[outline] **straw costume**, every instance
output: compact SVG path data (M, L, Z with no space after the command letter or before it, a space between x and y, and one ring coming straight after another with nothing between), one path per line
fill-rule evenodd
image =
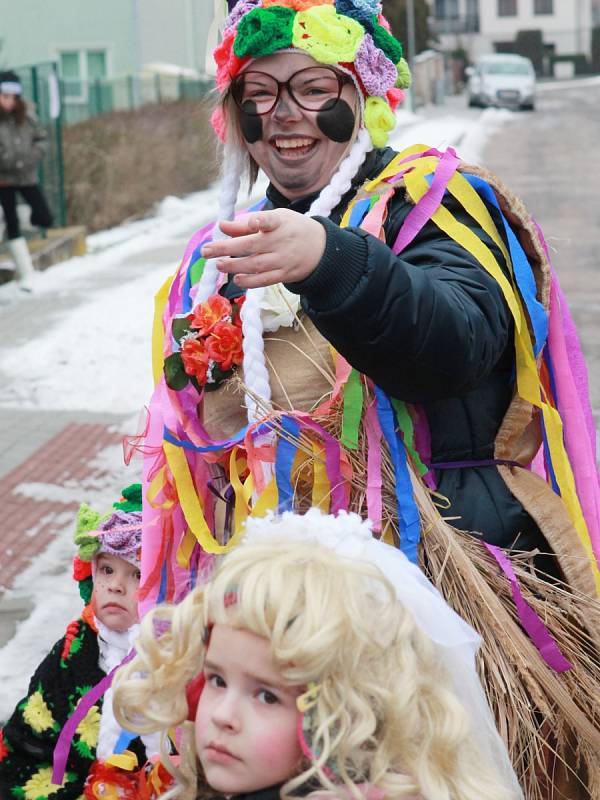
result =
M260 516L270 509L306 510L312 504L330 513L352 509L371 520L375 534L397 545L411 560L422 564L447 601L485 638L479 668L527 798L547 797L552 782L570 798L600 794L599 673L597 650L600 531L600 495L595 459L595 433L587 396L586 373L572 321L550 265L542 233L519 201L491 174L461 162L456 153L417 145L398 154L382 149L394 124L394 110L410 80L400 44L393 38L377 4L369 0L340 0L336 5L299 0L240 0L225 22L222 41L215 53L218 92L226 99L232 82L254 59L280 51L300 51L350 77L360 98L361 116L358 133L329 184L309 202L287 204L318 219L327 231L326 251L314 274L301 284L237 292L221 281L215 261L201 258L202 245L225 236L217 226L207 226L191 239L178 272L158 293L152 349L155 386L144 444L144 538L141 598L143 607L185 596L213 557L236 546L248 516ZM475 417L488 400L505 397L485 452L436 459L439 432L455 426L453 397L469 392L449 384L437 401L416 389L427 353L406 351L406 382L393 381L405 364L382 364L366 321L351 312L354 287L348 288L348 312L319 305L330 287L328 263L340 264L339 283L347 269L359 292L367 277L353 268L360 248L383 252L400 273L420 243L430 246L428 264L421 251L412 283L428 280L427 268L450 258L474 267L466 280L474 294L497 297L493 313L504 314L511 347L493 357L503 367L503 377L491 366L496 382L467 409ZM536 562L559 579L545 581L527 559L509 556L513 540L493 529L460 530L478 501L477 483L527 522L532 538L517 540L516 549L551 548L556 560ZM213 125L225 143L219 219L232 219L248 154L230 138L225 101L213 115ZM284 205L270 186L268 200L250 211ZM360 325L365 326L365 347L347 345ZM461 482L470 487L460 507Z

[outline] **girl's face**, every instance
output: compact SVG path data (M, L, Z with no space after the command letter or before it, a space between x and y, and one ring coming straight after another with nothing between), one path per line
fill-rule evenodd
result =
M119 632L124 632L139 620L137 603L140 578L140 570L136 567L118 556L102 552L96 559L96 568L92 601L92 606L95 616L110 629Z
M195 720L196 750L207 782L214 789L227 795L253 791L284 782L298 772L302 755L297 736L298 713L295 702L302 688L286 685L273 661L269 641L253 633L217 623L212 629L204 669L206 683L200 697Z
M0 107L4 112L9 113L13 111L16 105L16 96L13 94L0 93Z

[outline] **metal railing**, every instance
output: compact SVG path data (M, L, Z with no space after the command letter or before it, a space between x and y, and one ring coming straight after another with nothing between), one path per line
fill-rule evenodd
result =
M183 75L159 74L150 75L130 75L112 79L98 79L90 81L61 81L61 93L63 100L63 119L65 124L78 123L99 115L121 110L131 110L150 104L181 100L199 99L205 96L215 86L211 79L191 79Z

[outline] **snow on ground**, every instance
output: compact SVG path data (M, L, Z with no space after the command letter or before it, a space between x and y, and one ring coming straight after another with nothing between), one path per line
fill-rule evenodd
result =
M151 391L150 336L154 294L175 267L187 236L213 218L217 207L217 186L181 199L169 197L161 202L153 216L89 236L87 255L69 260L39 275L35 294L41 305L55 297L73 297L69 310L52 316L42 337L5 351L0 358L0 371L7 377L0 391L0 405L4 407L98 411L130 415L123 428L127 434L137 430L138 416ZM15 635L0 651L0 720L6 719L25 690L33 670L82 607L68 566L74 553L72 542L73 515L65 512L63 532L31 567L21 575L5 599L14 603L26 599L33 606L30 616L19 625ZM453 145L465 160L478 163L486 140L496 128L510 118L512 112L490 109L480 114L465 112L449 113L441 106L416 114L400 111L398 128L390 143L397 150L418 142L442 149ZM98 470L105 480L91 486L22 484L17 491L31 498L71 501L84 491L89 503L102 510L111 506L115 486L124 486L136 478L123 467L120 448L111 448L98 456ZM28 302L14 296L14 286L0 287L0 302ZM128 275L128 259L146 265ZM261 197L266 185L264 181L256 187L253 198Z

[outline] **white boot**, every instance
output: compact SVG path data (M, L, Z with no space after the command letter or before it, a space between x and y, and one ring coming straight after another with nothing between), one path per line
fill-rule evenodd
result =
M19 238L8 240L8 247L15 264L15 277L19 287L22 291L31 292L33 289L33 283L35 271L25 238L20 236Z

